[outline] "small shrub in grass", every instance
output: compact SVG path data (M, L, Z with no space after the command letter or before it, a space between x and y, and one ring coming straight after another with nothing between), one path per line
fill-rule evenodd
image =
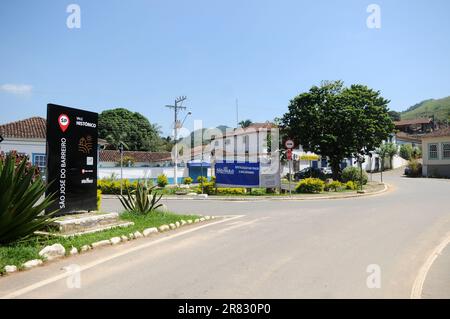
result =
M201 193L202 189L202 184L203 186L203 193L206 194L211 195L216 193L216 191L215 182L205 182L207 183L200 184L198 187L198 193Z
M185 177L183 180L183 184L188 185L192 184L193 180L191 177Z
M347 181L349 182L345 183L345 188L348 190L356 190L358 186L358 184L356 184L356 183L352 181Z
M340 190L343 186L341 182L337 181L332 181L330 182L325 184L324 189L326 191L332 191L336 192Z
M163 188L168 185L168 179L166 175L162 174L157 177L157 184L158 186Z
M197 178L197 182L200 184L205 183L209 182L208 181L207 177L202 176L198 176Z
M295 189L297 193L319 193L323 191L325 186L325 182L320 179L316 178L306 178L298 183Z
M103 193L101 194L115 195L120 194L121 184L120 180L119 180L102 179L97 182L97 189L98 189ZM129 180L125 179L123 181L122 179L122 184L123 190L125 189L136 190L137 185L137 181L131 182ZM147 183L150 187L152 185L152 181L148 179Z
M251 191L251 195L257 196L261 196L266 195L266 189L262 188L253 188Z
M139 182L135 191L126 190L127 195L120 196L119 199L125 210L139 214L145 215L153 212L163 205L159 203L163 195L155 191L156 186L149 187L144 183Z
M356 167L347 167L343 170L342 175L342 181L345 183L349 181L353 181L354 182L360 184L361 176L361 172L360 168ZM368 175L363 169L362 174L362 179L363 185L367 184L368 180Z
M217 190L216 194L219 195L243 195L246 193L246 189L244 188L217 188Z

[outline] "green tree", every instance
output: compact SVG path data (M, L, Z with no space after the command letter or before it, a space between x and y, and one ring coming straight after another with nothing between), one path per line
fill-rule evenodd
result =
M396 111L391 110L391 111L388 112L389 116L391 117L392 121L400 121L401 119L401 113Z
M130 111L123 108L116 108L118 109L106 110L99 115L99 137L107 140L109 144L109 148L117 149L121 142L126 145L126 149L134 151L159 151L163 146L163 142L159 135L160 128L156 125L150 123L148 119L139 113Z
M394 129L394 125L388 113L388 101L381 96L379 91L375 91L363 85L352 85L348 88L344 87L343 81L323 81L320 86L313 86L310 90L295 97L290 103L288 112L282 117L282 129L299 144L303 145L303 149L329 158L334 180L339 179L341 173L340 164L343 159L373 150L385 140Z
M392 162L393 158L398 152L397 146L393 143L383 143L376 151L376 153L380 156L381 162L381 170L385 169L384 168L384 161L386 158L388 159L390 164L390 168L392 168L393 164Z
M399 155L404 159L406 160L410 160L412 156L413 150L413 149L412 145L408 144L402 144L400 147Z
M245 119L247 120L244 120L238 123L242 128L246 128L250 126L250 125L254 123L249 119Z

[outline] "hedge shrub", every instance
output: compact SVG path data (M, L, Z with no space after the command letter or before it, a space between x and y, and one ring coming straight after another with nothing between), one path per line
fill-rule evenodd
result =
M121 184L120 180L98 180L97 185L97 189L100 190L102 194L115 195L120 194ZM129 187L131 191L136 189L137 181L135 182L131 182L128 180L124 180L122 181L123 185L123 189L125 190Z
M305 179L304 179L298 183L295 189L297 193L318 193L323 192L325 185L324 181L320 179L316 178L307 178Z
M355 182L351 181L347 181L349 182L345 183L345 188L348 190L356 190L358 186Z
M216 195L242 195L246 194L246 189L244 188L217 188Z
M353 181L355 183L360 184L361 177L361 173L360 168L356 167L347 167L343 170L342 175L342 180L345 184L349 181ZM368 180L368 176L367 174L363 169L362 173L362 177L363 185L367 184Z
M185 177L183 180L183 184L188 185L192 184L193 180L191 177Z
M157 177L157 184L158 186L163 188L168 185L168 179L166 175L162 174Z
M332 181L330 182L325 184L324 189L326 191L332 191L336 192L342 189L343 186L341 182L337 181Z

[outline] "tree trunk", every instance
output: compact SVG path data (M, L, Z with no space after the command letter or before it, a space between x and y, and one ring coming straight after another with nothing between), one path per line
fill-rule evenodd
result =
M341 161L340 159L330 159L330 164L332 171L332 176L335 181L339 180L341 175L341 169L340 165Z

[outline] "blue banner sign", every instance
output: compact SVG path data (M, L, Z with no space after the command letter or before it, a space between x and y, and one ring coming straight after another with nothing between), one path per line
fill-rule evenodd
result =
M237 187L248 187L248 188L260 186L260 163L215 163L215 169L216 183L218 186Z

